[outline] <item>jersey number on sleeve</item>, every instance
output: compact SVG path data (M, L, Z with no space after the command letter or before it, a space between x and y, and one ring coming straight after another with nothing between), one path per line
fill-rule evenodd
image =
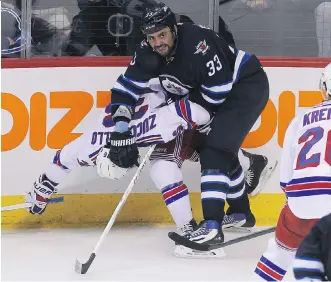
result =
M325 133L324 129L321 127L316 127L307 130L299 139L298 144L305 143L298 155L296 166L296 170L298 170L310 167L316 167L320 165L321 159L321 154L325 152L313 153L308 159L307 155L312 148L323 138L324 134L327 134L326 143L325 153L324 158L325 162L331 166L331 130Z
M208 61L206 65L209 71L208 70L208 75L211 76L213 76L216 72L217 71L221 70L222 69L222 65L219 59L218 55L215 55L213 59L213 60ZM216 68L215 66L216 64Z

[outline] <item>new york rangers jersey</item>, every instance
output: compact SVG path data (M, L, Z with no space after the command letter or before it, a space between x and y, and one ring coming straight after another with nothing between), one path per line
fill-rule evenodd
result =
M166 143L174 139L174 138L185 130L194 128L196 126L206 124L211 118L210 114L201 106L186 99L179 100L168 105L165 102L165 94L161 91L155 93L143 95L139 98L135 108L135 112L130 123L130 129L135 137L139 147L148 146L157 143Z
M183 131L197 126L206 124L211 118L209 112L204 109L199 105L185 99L167 105L164 92L160 91L153 92L149 92L140 96L135 108L134 116L130 123L130 129L135 137L138 147L144 147L160 143L166 143L174 139ZM73 168L79 164L81 166L93 166L101 148L110 142L111 134L115 128L115 124L112 119L109 105L102 112L96 125L91 128L87 128L81 136L64 147L55 157L53 162L59 164L59 159L64 168ZM160 86L150 84L148 85L155 90Z
M294 214L299 218L306 219L320 218L331 212L331 101L325 101L294 118L286 132L283 149L280 168L280 184L287 197L289 207Z

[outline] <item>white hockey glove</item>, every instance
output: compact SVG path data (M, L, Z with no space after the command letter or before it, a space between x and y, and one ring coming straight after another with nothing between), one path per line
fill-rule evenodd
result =
M103 147L100 151L97 157L96 162L97 168L97 172L100 177L105 177L110 179L115 180L119 179L126 175L130 168L126 168L120 167L115 164L111 161L109 156L110 152L110 149L108 148Z
M54 194L57 193L56 186L59 184L52 181L44 174L43 174L39 176L39 177L34 183L34 187L32 191L28 192L25 198L25 202L27 203L31 203L32 206L28 209L31 214L41 214L45 211L47 204L48 199Z

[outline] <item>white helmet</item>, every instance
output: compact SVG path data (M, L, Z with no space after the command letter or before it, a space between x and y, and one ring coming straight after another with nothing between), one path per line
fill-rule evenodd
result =
M326 100L331 100L331 63L327 65L323 71L320 80L319 87L322 92L323 98Z

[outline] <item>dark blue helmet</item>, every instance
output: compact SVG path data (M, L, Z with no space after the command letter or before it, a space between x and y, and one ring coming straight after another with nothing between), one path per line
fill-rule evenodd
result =
M174 27L176 24L176 17L175 15L168 6L161 2L150 8L148 8L143 12L142 21L142 30L144 34L148 34L156 32L166 27L168 27L173 31L174 31Z

